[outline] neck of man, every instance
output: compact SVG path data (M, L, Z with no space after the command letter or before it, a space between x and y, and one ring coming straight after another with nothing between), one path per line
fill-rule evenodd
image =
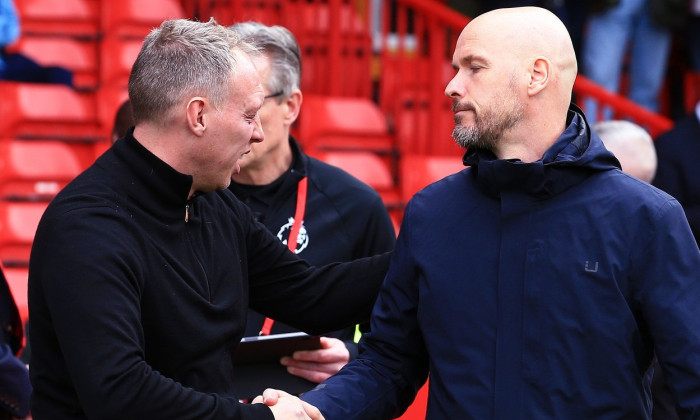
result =
M240 173L233 176L233 181L240 184L251 185L266 185L270 184L282 176L291 166L293 158L293 154L289 141L280 141L278 147L268 151L266 155L246 163L241 169ZM249 158L249 156L244 156L243 160Z
M561 135L566 127L565 121L539 121L529 124L520 124L517 129L507 130L498 142L494 152L497 158L502 159L518 159L525 163L529 163L537 161L541 159L546 151L552 146Z

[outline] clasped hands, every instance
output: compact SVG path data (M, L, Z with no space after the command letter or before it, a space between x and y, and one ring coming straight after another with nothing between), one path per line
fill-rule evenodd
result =
M339 371L349 360L349 352L342 341L334 338L321 337L321 350L298 351L291 357L282 358L281 363L286 366L289 373L316 383L320 383ZM324 418L316 407L303 401L298 398L283 391L271 389L266 389L262 395L255 398L252 403L263 403L271 409L276 420L299 419L323 420Z
M269 406L274 416L275 420L324 420L324 418L318 409L314 406L301 400L297 397L289 394L283 391L271 389L266 389L262 396L258 396L251 402L254 404L262 403Z

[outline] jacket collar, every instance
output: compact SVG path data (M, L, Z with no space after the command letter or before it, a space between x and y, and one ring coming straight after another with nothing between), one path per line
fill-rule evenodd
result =
M583 113L576 105L572 104L568 110L567 126L563 133L538 161L525 163L517 159L498 160L492 152L483 150L467 150L463 158L463 164L473 167L471 172L480 187L485 193L494 197L500 197L501 193L507 191L516 191L544 199L560 193L579 183L595 172L620 168L619 162L603 145L602 141L590 128Z
M147 197L149 201L157 204L158 208L168 209L176 206L179 213L189 201L188 197L194 178L190 175L180 173L152 153L142 145L133 136L133 126L127 133L122 141L116 142L112 147L114 153L118 160L118 169L126 179L127 194L137 200L143 200Z

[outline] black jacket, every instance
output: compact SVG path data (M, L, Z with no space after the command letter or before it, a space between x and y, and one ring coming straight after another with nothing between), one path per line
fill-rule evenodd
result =
M302 233L304 237L301 244L297 245L296 254L313 265L323 265L340 261L344 262L393 250L395 234L391 220L379 194L367 185L338 168L302 153L296 141L290 138L293 154L292 166L285 174L270 185L256 186L232 183L229 189L253 210L255 217L283 242L288 239L290 228L290 217L293 221L297 199L297 185L304 176L308 177L308 189ZM265 318L253 311L249 317L246 335L257 335ZM354 335L354 327L328 335L351 341ZM276 321L272 330L273 334L295 331L292 327Z
M393 250L396 235L389 215L379 194L370 187L341 169L304 154L295 140L291 136L289 140L293 155L292 165L286 173L269 185L260 186L232 183L229 189L252 209L257 219L282 241L287 241L295 213L297 201L297 189L300 179L308 177L308 188L301 240L296 249L296 254L314 265L323 265L339 261L348 261ZM267 377L262 380L260 369L255 372L260 387L278 387L284 389L291 379L296 383L288 385L297 391L303 388L310 389L316 385L305 380L303 385L283 369L270 369ZM355 327L351 327L324 334L344 341L353 360L357 354L357 345L354 341ZM265 317L254 311L250 311L245 336L259 335ZM275 322L270 334L279 334L297 330L281 322ZM358 278L358 284L362 284L365 278Z
M653 184L671 195L679 201L683 208L697 243L700 244L700 182L700 170L697 165L700 158L700 121L695 111L675 124L673 129L661 135L656 139L655 144L658 160L658 165Z
M232 394L232 365L230 351L242 338L248 306L313 334L366 320L388 263L386 256L316 269L291 254L263 225L254 221L252 213L227 190L198 195L188 200L192 177L179 173L142 147L129 132L53 200L39 224L30 261L29 294L33 348L30 373L34 389L31 412L36 420L85 418L252 419L273 418L269 409L258 405L241 405ZM368 280L361 289L356 286L357 272L365 273Z

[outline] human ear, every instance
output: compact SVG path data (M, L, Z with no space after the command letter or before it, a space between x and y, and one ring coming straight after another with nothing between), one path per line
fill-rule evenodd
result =
M538 57L534 62L532 67L530 70L530 81L528 85L528 93L530 96L534 96L544 89L547 85L550 77L551 62L547 59L543 57Z
M194 97L188 102L186 111L188 128L189 128L191 132L197 136L202 136L206 128L208 121L205 110L207 109L207 99L200 97Z
M291 94L285 99L285 103L287 108L285 115L285 124L290 125L290 126L297 120L303 100L303 96L300 90L296 89L291 92Z

